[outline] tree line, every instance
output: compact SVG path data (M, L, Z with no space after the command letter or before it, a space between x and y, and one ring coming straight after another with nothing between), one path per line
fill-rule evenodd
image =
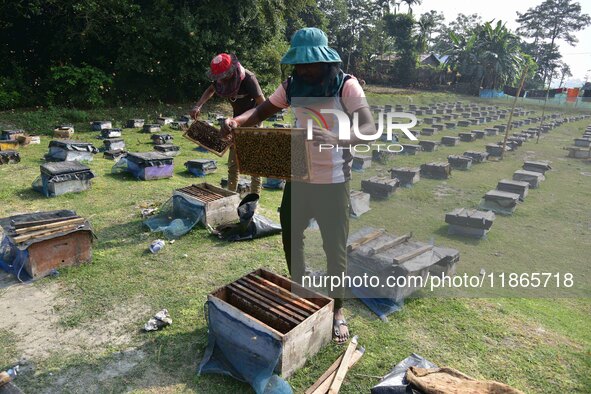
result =
M40 105L86 107L156 101L178 101L195 99L208 83L205 73L211 58L218 52L235 52L246 67L255 71L264 89L269 92L290 70L279 66L279 60L288 48L291 35L300 27L315 26L327 32L330 43L341 55L344 70L369 81L403 86L466 83L475 91L481 88L495 89L515 82L524 64L529 64L528 88L541 88L552 78L569 77L570 69L562 61L556 40L563 40L572 45L576 44L574 33L591 24L589 16L582 13L580 4L573 0L547 0L515 17L520 27L514 32L509 30L503 21L483 21L479 15L461 15L447 24L442 13L431 11L418 16L412 10L421 0L133 0L14 0L0 2L0 109ZM421 65L421 54L435 52L444 60L438 65ZM444 78L424 80L425 73Z

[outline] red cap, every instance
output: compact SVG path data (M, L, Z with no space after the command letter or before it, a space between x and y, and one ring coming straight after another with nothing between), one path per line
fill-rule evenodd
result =
M221 53L213 58L210 64L211 76L217 76L226 73L232 66L232 58L229 54L225 53Z

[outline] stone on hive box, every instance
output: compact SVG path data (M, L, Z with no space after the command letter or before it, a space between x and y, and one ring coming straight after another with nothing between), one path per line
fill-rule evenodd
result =
M485 236L493 225L495 218L494 212L490 211L480 211L473 209L458 208L445 215L445 222L449 224L448 230L448 234L453 235L458 235L470 237L481 238Z
M535 172L523 170L518 170L514 172L512 179L517 181L521 181L528 182L531 188L538 188L541 181L545 180L544 175L538 172Z
M453 169L464 170L468 170L471 168L472 162L472 158L464 156L453 155L449 155L448 158L448 162Z
M215 160L207 159L196 159L194 160L190 160L184 163L185 166L190 173L194 175L199 177L207 175L213 173L217 170L217 165Z
M130 119L128 120L127 121L125 127L128 128L140 128L144 126L144 119Z
M159 124L144 124L142 128L142 131L145 133L159 133L161 130L161 128Z
M352 190L350 194L350 212L351 216L356 218L369 211L370 209L370 194L365 192L357 191Z
M471 132L463 132L458 134L460 141L467 142L471 142L475 140L476 138L475 134Z
M420 168L416 167L395 167L390 170L391 177L399 180L401 186L410 186L415 183L417 183L420 179Z
M472 162L475 164L484 162L487 158L489 154L487 152L475 151L467 151L463 153L463 157L464 156L472 158Z
M422 150L422 146L421 145L411 144L402 144L403 150L402 148L401 154L410 155L415 155Z
M367 155L359 155L354 157L353 158L352 165L352 169L356 171L362 171L366 169L371 167L372 159L372 157Z
M399 180L395 178L393 179L391 178L374 176L366 180L361 180L361 187L364 192L370 194L372 198L377 199L387 199L395 192L399 185Z
M489 210L501 214L509 215L513 213L518 203L520 198L519 194L501 191L494 189L485 194L480 204L479 209L484 210Z
M439 162L434 162L421 165L420 173L422 177L436 179L446 179L450 176L452 171L451 167L449 163Z
M110 121L93 121L91 124L91 130L94 131L100 131L104 129L108 129L112 128L112 122Z
M525 161L522 167L524 170L529 171L538 172L545 175L545 172L551 170L550 162L546 161Z
M498 182L497 186L497 190L506 192L515 193L520 195L520 200L523 201L528 194L529 186L528 182L503 179Z
M454 146L459 144L460 140L460 138L455 136L445 136L441 138L441 144L447 146Z
M433 141L421 140L423 141L419 141L419 144L425 152L432 152L438 150L438 148L440 144L438 141Z

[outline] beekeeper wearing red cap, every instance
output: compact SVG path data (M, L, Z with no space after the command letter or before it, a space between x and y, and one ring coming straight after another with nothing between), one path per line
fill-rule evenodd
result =
M195 119L199 117L203 105L215 94L229 100L233 110L233 117L236 117L264 102L265 98L254 73L244 68L240 63L234 54L221 53L214 57L210 64L210 68L207 73L208 78L212 81L211 85L207 88L191 111L190 115ZM239 175L236 159L235 149L232 146L229 151L228 168L228 189L232 191L236 191ZM251 179L251 192L259 194L261 187L261 178L253 176Z

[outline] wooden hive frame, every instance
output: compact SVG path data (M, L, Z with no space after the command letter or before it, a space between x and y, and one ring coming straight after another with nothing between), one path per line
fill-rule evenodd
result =
M305 138L307 130L303 128L270 128L248 127L239 127L233 130L235 146L236 146L236 160L238 167L240 173L253 176L266 177L288 180L300 180L304 181L310 179L311 162L306 139ZM284 174L263 173L262 171L255 171L241 167L241 158L239 138L246 133L251 133L251 135L260 136L267 136L275 134L284 135L289 135L298 138L303 138L305 149L304 149L306 174L301 177L290 175L292 176L287 176ZM291 169L291 150L290 148L289 165ZM261 149L265 148L263 145Z
M220 131L213 126L209 125L207 122L196 120L191 125L183 134L183 137L197 144L208 151L220 157L222 157L230 147L231 144L228 142L224 142L221 138ZM201 127L203 129L199 132L203 132L204 129L206 133L211 133L213 137L218 137L221 143L226 146L220 151L215 149L209 146L203 142L197 139L190 135L194 131ZM214 136L213 134L217 134Z

